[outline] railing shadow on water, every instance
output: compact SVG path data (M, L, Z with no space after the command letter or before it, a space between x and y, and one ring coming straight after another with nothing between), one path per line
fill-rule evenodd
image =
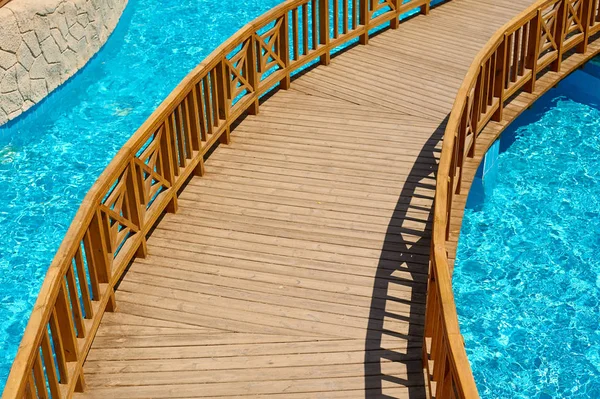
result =
M373 294L371 298L368 327L365 342L365 355L364 362L366 399L391 398L385 391L388 386L408 386L408 398L425 398L425 382L423 374L422 351L426 292L427 294L428 250L431 240L431 230L433 218L433 208L426 211L419 207L422 212L416 219L410 214L412 199L418 197L433 200L440 148L447 121L447 117L436 129L421 149L407 177L388 225L374 281ZM406 379L388 375L382 368L382 362L391 361L403 364L406 368ZM386 329L385 324L387 318L409 322L408 332L402 333ZM406 340L406 349L398 351L387 349L383 341L384 335L400 340ZM392 291L394 285L403 285L411 288L410 299L397 298ZM400 315L389 311L391 302L408 306L408 313ZM401 237L406 234L420 236L416 241L408 243ZM394 273L401 270L409 274L406 278L395 277ZM417 229L407 226L407 222L423 224L423 228ZM416 193L421 189L431 191L431 195L424 196Z

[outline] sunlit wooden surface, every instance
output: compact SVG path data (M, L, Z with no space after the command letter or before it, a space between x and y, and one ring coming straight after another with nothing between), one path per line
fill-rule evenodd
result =
M82 397L108 398L272 396L279 398L303 398L426 397L421 360L432 207L437 160L448 113L472 59L497 29L530 4L531 0L456 0L370 39L368 46L357 46L332 59L330 66L313 69L293 81L289 90L277 92L260 106L260 114L246 117L232 132L230 146L220 145L206 162L206 175L192 178L178 198L178 213L166 215L147 241L148 257L134 260L115 293L117 312L105 314L84 366L86 390Z

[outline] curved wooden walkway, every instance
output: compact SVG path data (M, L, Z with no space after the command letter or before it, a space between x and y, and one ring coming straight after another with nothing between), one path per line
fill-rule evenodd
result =
M422 371L421 350L428 265L431 212L437 159L446 120L461 82L476 53L502 24L531 4L533 0L455 0L371 39L368 46L357 46L332 59L331 66L314 68L292 82L290 90L277 92L261 106L259 115L246 117L233 131L231 145L218 147L206 162L206 176L193 178L179 197L179 213L166 215L148 241L148 257L134 261L116 291L117 312L105 314L84 367L87 390L78 397L109 398L225 397L326 398L426 397Z

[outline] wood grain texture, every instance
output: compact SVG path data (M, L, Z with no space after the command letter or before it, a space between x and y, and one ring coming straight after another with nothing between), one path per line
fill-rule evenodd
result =
M77 396L94 398L227 397L325 398L427 397L421 362L433 201L442 135L458 89L476 53L500 26L531 4L531 0L483 2L478 0L456 0L368 40L370 45L353 48L294 79L289 90L277 92L260 105L260 114L248 116L232 130L230 146L220 145L205 162L205 175L191 178L178 197L178 213L165 215L148 240L146 258L134 260L116 291L117 312L105 315L84 366L86 392Z

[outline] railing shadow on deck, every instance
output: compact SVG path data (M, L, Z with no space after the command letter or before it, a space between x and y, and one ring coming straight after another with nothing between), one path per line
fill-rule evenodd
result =
M372 30L387 24L396 29L400 23L400 16L411 10L429 13L430 0L287 0L247 25L219 47L191 72L163 102L117 154L87 194L48 270L16 356L2 398L9 399L25 397L66 398L85 390L83 366L104 313L116 309L114 290L133 258L147 256L146 239L163 212L176 212L178 193L190 176L204 174L204 159L216 142L229 144L231 125L243 114L258 114L260 97L275 86L284 90L289 88L291 75L313 61L329 65L331 53L346 43L356 40L367 45Z
M365 344L365 387L369 389L365 399L389 398L383 386L385 381L391 385L405 386L409 388L408 397L413 398L426 398L422 361L422 348L425 316L426 278L429 267L427 261L423 262L424 255L422 248L430 248L433 217L433 207L417 218L408 215L415 192L420 188L431 190L431 198L432 203L440 148L447 121L447 117L436 129L423 146L408 175L390 220L385 237L374 281L374 290L371 302L368 327ZM394 361L405 364L407 379L402 379L387 375L382 368L382 361ZM384 335L406 340L407 347L405 353L399 353L386 349L382 342ZM407 335L385 329L385 318L397 318L410 323ZM390 291L391 285L405 285L412 288L410 301L396 298ZM408 316L397 315L389 311L389 302L403 303L409 306ZM414 242L407 243L401 234L420 235L419 239ZM409 221L423 224L423 232L404 225ZM409 274L411 278L405 279L394 277L394 273L400 270ZM384 290L384 297L379 293Z

